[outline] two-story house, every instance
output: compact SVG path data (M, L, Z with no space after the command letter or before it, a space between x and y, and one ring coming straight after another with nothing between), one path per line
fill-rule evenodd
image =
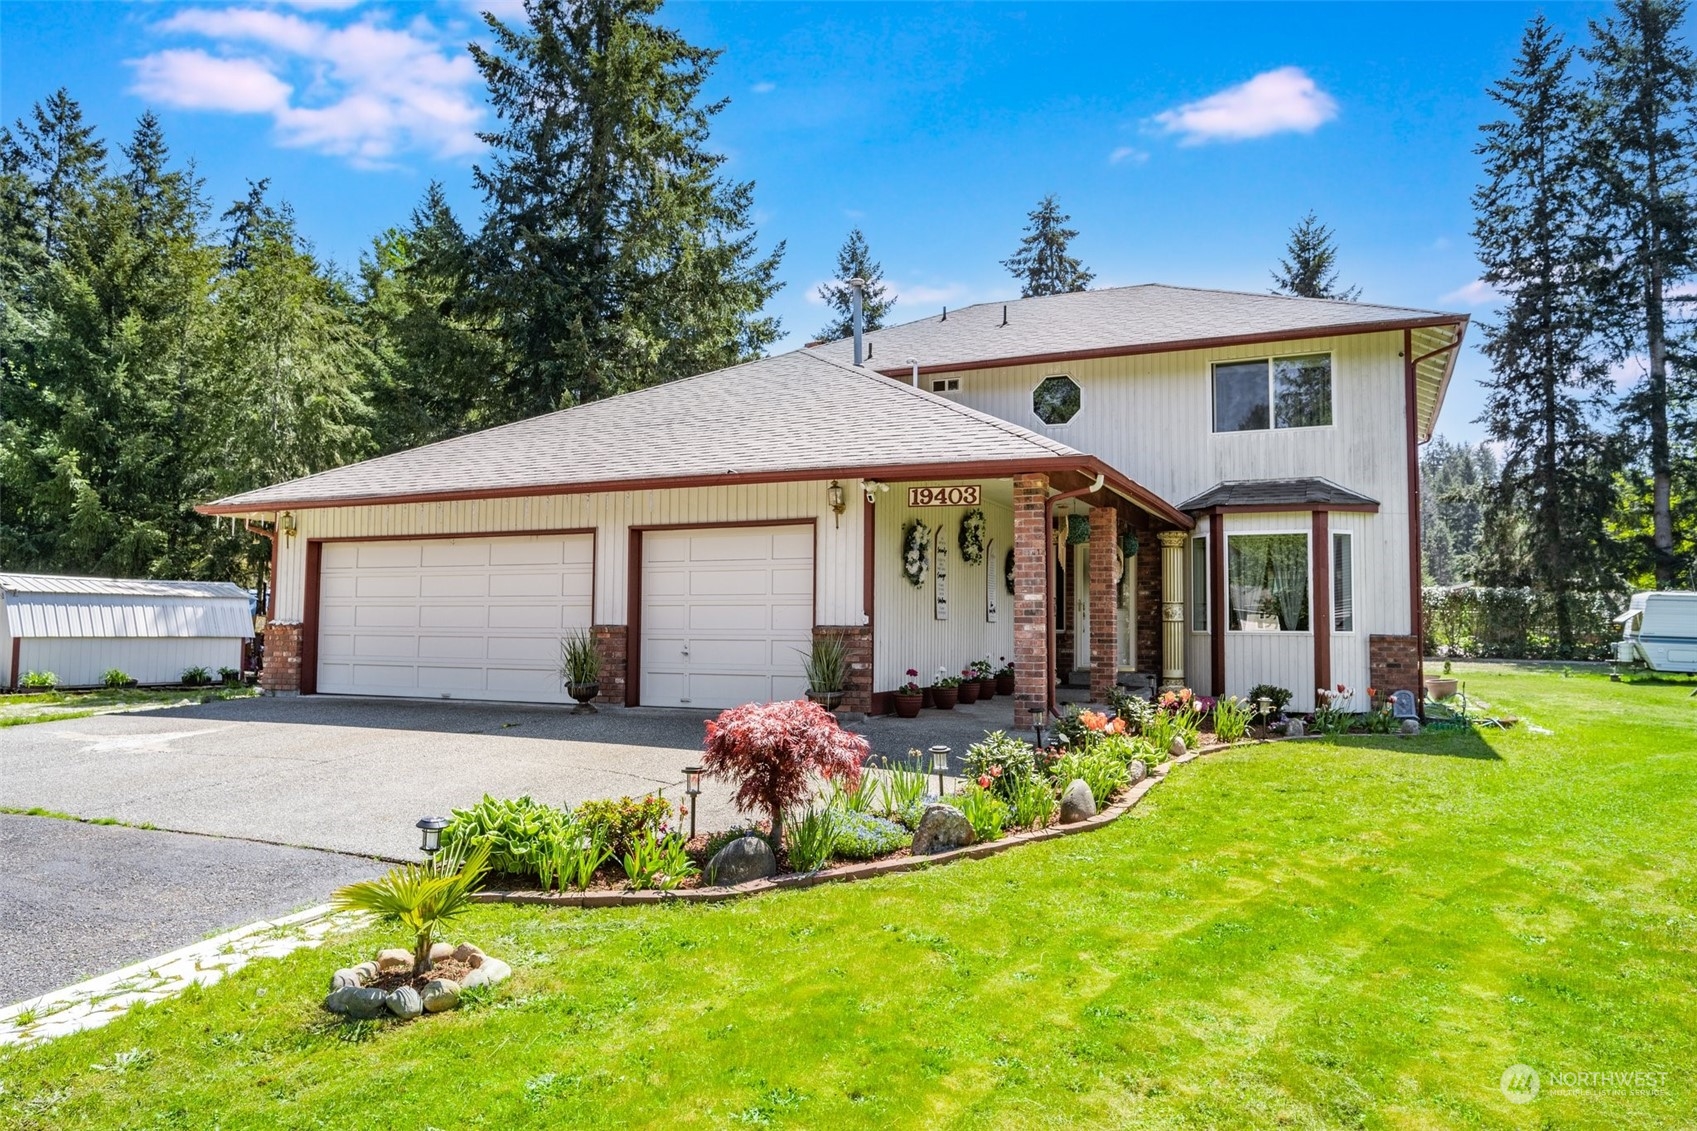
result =
M1057 683L1076 681L1101 698L1117 680L1240 695L1259 682L1287 687L1306 710L1320 687L1419 689L1418 445L1430 437L1467 323L1463 315L1352 303L1148 285L974 306L867 333L863 343L830 342L211 502L203 512L243 517L272 535L275 552L265 682L273 691L562 702L558 641L571 628L591 629L603 658L602 698L612 703L711 708L801 694L801 656L816 635L842 637L853 663L845 708L881 711L911 669L922 683L979 658L1015 667L1014 725L1025 726L1054 706Z

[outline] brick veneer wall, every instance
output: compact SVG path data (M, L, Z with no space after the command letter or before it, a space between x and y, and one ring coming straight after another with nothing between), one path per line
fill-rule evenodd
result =
M295 694L299 692L301 675L303 628L301 624L282 624L270 623L264 631L263 665L259 675L259 685L264 691L275 694Z
M1088 637L1089 645L1082 659L1089 663L1089 683L1092 700L1104 702L1116 684L1118 673L1118 611L1115 548L1119 538L1118 511L1110 506L1092 508L1090 513L1089 592L1090 625L1080 627L1080 634Z
M848 670L841 709L846 711L871 712L873 704L873 640L871 626L835 626L819 625L814 628L814 639L833 637L841 640L845 647Z
M1013 481L1013 503L1015 571L1014 607L1015 727L1025 728L1046 715L1049 691L1046 685L1047 623L1045 604L1045 583L1052 553L1044 512L1048 478L1044 474L1017 475Z
M1412 691L1418 704L1423 701L1422 674L1422 661L1419 637L1411 635L1374 635L1369 636L1370 684L1382 696L1388 697L1390 693L1399 690Z
M603 625L592 625L591 633L601 660L599 691L595 702L622 706L626 701L628 662L628 629L626 625Z

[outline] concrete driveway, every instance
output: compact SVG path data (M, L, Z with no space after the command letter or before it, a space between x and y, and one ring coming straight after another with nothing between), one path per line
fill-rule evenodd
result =
M708 712L612 708L587 717L557 707L316 697L248 699L9 728L0 742L0 807L35 807L177 830L400 859L417 859L416 818L473 804L486 793L506 798L525 794L555 804L663 790L668 798L683 800L682 767L698 761ZM958 753L985 731L1011 724L1012 700L1002 699L950 712L926 712L917 720L874 718L853 726L870 737L876 755L902 756L908 748L947 743ZM727 785L708 782L698 810L700 830L723 828L737 820Z

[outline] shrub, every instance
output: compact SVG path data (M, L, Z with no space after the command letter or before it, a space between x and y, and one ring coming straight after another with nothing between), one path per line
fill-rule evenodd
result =
M181 683L186 686L204 686L210 684L212 679L210 671L202 666L194 666L183 670L180 679Z
M1158 765L1170 757L1170 753L1164 749L1157 754L1152 741L1146 737L1107 736L1097 742L1092 751L1116 758L1128 767L1133 760L1142 760L1146 766Z
M1029 743L1000 731L988 733L981 742L970 745L963 763L965 777L983 782L988 780L992 789L1005 800L1010 800L1020 784L1036 775L1036 752Z
M835 856L852 860L866 860L889 854L910 845L912 841L912 832L899 823L862 812L840 812L837 817L837 826L834 844Z
M1109 704L1117 718L1126 720L1129 730L1140 733L1146 721L1155 710L1151 702L1115 686L1109 693Z
M842 729L830 712L810 701L784 701L767 704L749 704L722 712L716 720L708 722L703 766L711 777L736 783L735 802L740 809L765 811L771 820L770 840L775 852L781 848L783 813L808 801L814 775L851 786L857 785L869 747L865 738Z
M1053 819L1057 805L1053 789L1049 781L1039 775L1034 775L1019 782L1009 798L1011 824L1021 828L1039 828L1047 826Z
M835 847L839 815L838 811L828 806L807 808L791 827L788 840L788 861L792 869L799 872L812 872L823 866L830 857Z
M606 799L585 801L571 811L571 818L585 835L602 837L614 856L622 858L630 852L638 836L644 833L660 836L669 831L668 823L673 811L669 802L659 795L646 795L639 800L626 796L616 800Z
M1221 698L1215 705L1213 718L1214 732L1217 739L1224 742L1236 742L1247 735L1252 715L1250 706L1235 697Z
M24 674L19 681L19 686L24 689L35 690L52 690L58 685L58 679L55 673L30 671Z
M242 682L242 674L239 669L227 667L221 667L218 671L219 682L226 685L233 685Z
M112 668L102 674L102 685L107 688L115 689L124 687L132 683L132 678L125 672L120 669Z
M1006 825L1009 813L1008 805L992 791L972 782L949 799L949 803L958 808L972 827L979 841L990 841L1000 838Z
M1063 785L1075 779L1082 779L1087 785L1098 808L1105 806L1115 793L1129 783L1127 765L1109 753L1093 751L1085 753L1072 753L1064 756L1055 763L1051 770L1056 782Z
M1250 689L1245 698L1246 705L1252 713L1259 712L1258 701L1264 697L1271 701L1274 714L1281 713L1292 699L1292 692L1284 688L1265 683L1256 685Z
M335 890L331 904L337 909L371 912L387 920L398 921L414 933L414 973L425 970L434 934L471 909L470 893L484 872L490 853L487 845L478 845L465 855L443 851L428 863L403 865L376 879L354 883Z
M587 834L575 826L568 811L534 801L529 795L514 799L497 799L487 795L471 808L453 810L449 824L440 835L444 852L467 854L478 845L486 845L489 851L487 864L492 871L542 877L541 862L543 853L551 851L554 840L569 836L575 839Z

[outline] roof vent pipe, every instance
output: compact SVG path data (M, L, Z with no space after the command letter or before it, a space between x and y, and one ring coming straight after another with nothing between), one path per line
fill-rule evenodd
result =
M862 365L864 360L863 347L864 320L863 313L863 298L866 280L858 276L847 281L847 285L851 292L851 320L853 336L853 364L858 367Z
M920 383L919 378L919 363L917 357L908 357L905 362L911 367L911 383L914 388L918 388Z

